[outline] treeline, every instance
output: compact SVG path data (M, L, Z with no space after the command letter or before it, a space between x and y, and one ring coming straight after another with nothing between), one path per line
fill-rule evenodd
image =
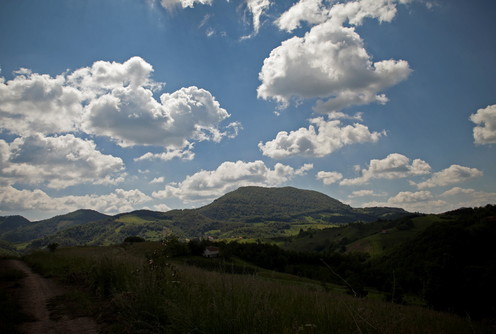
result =
M183 242L175 236L170 236L163 241L164 248L161 253L156 253L149 259L157 259L164 255L171 257L175 257L191 255L201 256L207 246L215 246L219 248L222 260L232 263L234 258L239 258L256 266L266 269L308 278L326 283L331 283L346 286L350 294L361 297L367 294L365 287L367 272L370 272L370 267L367 261L368 255L360 253L345 254L335 253L324 255L313 253L296 252L285 250L277 246L260 242L254 243L224 242L214 242L206 240L194 239L187 242ZM253 272L253 270L237 268L237 265L213 264L209 266L203 261L193 262L189 259L186 263L197 265L207 269L220 269L229 272L234 269L234 273Z
M372 264L375 274L375 280L369 283L389 292L395 289L398 297L403 292L413 293L423 298L431 307L477 318L495 318L496 311L496 206L488 205L484 207L461 209L446 213L442 216L444 220L434 224L413 239L403 244L392 252Z

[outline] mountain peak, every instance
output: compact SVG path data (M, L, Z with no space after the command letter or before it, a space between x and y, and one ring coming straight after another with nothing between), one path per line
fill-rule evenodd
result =
M337 200L316 191L304 190L292 187L286 187L272 188L252 186L247 186L228 193L208 205L198 209L199 212L208 217L214 219L229 219L242 220L250 217L271 216L276 217L287 216L295 216L302 213L323 212L348 212L352 210L351 207Z

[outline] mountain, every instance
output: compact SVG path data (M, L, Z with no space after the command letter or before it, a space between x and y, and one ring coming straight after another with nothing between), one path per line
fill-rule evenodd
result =
M406 211L395 208L379 208L355 209L339 201L319 192L288 187L280 188L242 187L216 199L210 204L196 209L174 210L163 212L142 210L110 216L91 210L80 210L67 214L36 222L21 224L16 228L5 233L0 238L13 243L29 243L28 248L43 247L52 242L56 242L62 245L103 245L122 242L127 236L139 236L149 240L160 240L166 233L173 233L181 237L190 238L209 236L216 238L245 238L262 239L295 235L302 229L319 229L336 226L338 224L356 222L371 222L382 219L406 215Z
M12 216L8 216L0 217L0 235L3 235L2 234L30 224L29 220L22 216L16 215Z
M43 236L50 235L69 228L86 224L90 222L102 220L111 217L93 210L78 210L73 212L48 219L30 223L28 224L22 224L17 228L2 235L2 239L14 243L28 242L34 239L37 239Z
M249 187L242 187L217 199L212 203L196 210L200 213L212 219L223 220L233 220L240 221L257 218L263 219L272 218L280 219L281 218L286 219L298 216L319 213L349 213L354 212L352 208L324 194L315 191L307 190L303 190L291 187L277 188L268 188L251 186Z

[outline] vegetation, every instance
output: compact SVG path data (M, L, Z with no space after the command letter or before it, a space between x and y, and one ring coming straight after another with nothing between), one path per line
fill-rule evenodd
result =
M288 187L279 188L243 187L221 197L210 204L201 208L186 210L172 210L164 213L147 210L142 210L110 216L104 215L92 210L81 210L37 222L30 222L21 217L0 217L0 238L16 244L19 249L33 249L46 247L49 243L57 243L64 246L85 245L109 245L118 243L130 236L136 236L149 240L160 240L169 232L185 238L208 236L225 239L235 238L256 239L278 238L296 235L300 229L321 229L358 221L371 222L378 219L393 218L406 215L405 210L394 208L377 208L355 209L321 193Z
M139 243L127 246L65 248L53 253L39 251L25 258L33 267L45 274L77 286L90 297L80 299L93 302L93 315L105 323L104 332L111 333L353 333L458 333L487 332L484 327L467 319L418 307L404 306L371 299L356 298L326 289L319 282L303 283L296 276L291 280L282 280L274 276L267 278L257 274L242 275L216 271L207 271L184 263L189 257L173 258L170 253L185 244L172 236L163 243ZM212 263L223 259L211 259Z
M11 242L24 242L39 238L45 235L50 235L69 228L86 224L90 222L101 220L110 217L92 210L77 210L77 211L64 215L54 217L49 219L31 223L22 217L16 219L23 222L17 225L15 229L13 226L0 226L0 234L2 231L2 239Z
M354 209L322 194L289 188L270 188L246 187L225 195L206 207L192 210L173 210L166 213L144 210L93 220L101 216L93 211L83 210L44 222L59 232L30 242L28 248L47 248L53 252L40 251L29 254L26 259L37 271L75 286L74 292L51 302L56 314L83 305L85 310L107 324L105 331L109 333L306 333L346 333L355 331L362 333L484 333L496 329L496 245L496 206L461 209L437 215L410 214L400 209L388 208ZM2 235L13 235L39 223L28 223L18 218L0 220L0 227L13 228ZM215 246L221 251L218 258L208 259L201 256L207 246ZM1 242L0 250L14 256L17 252L9 242ZM83 244L87 246L67 248L63 246Z
M374 263L374 267L384 275L377 275L378 282L385 283L394 271L397 284L401 286L402 290L421 295L429 305L437 309L450 311L476 318L494 317L496 313L496 304L494 298L496 294L496 247L494 243L496 236L496 206L489 205L483 208L455 210L440 216L442 220L430 226L412 239L396 247L394 251L388 254Z
M24 313L21 309L15 294L15 285L20 279L24 278L24 273L8 267L1 263L0 268L0 333L10 333L14 334L19 333L17 327L21 323L32 320L29 316Z

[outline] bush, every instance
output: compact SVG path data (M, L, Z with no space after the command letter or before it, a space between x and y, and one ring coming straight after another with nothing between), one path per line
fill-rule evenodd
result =
M145 242L145 239L141 237L137 236L128 236L130 237L126 237L124 240L125 243L130 243Z
M59 246L59 244L57 243L51 243L47 245L47 247L50 252L54 252Z

